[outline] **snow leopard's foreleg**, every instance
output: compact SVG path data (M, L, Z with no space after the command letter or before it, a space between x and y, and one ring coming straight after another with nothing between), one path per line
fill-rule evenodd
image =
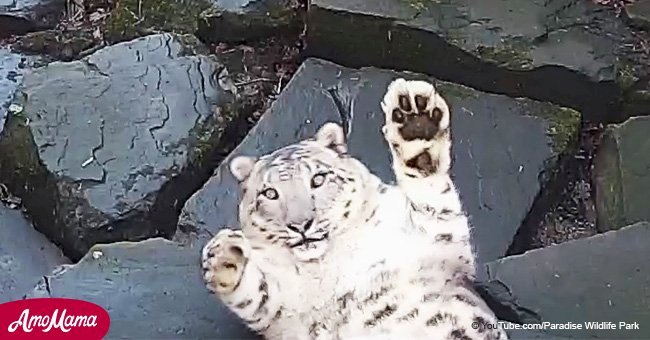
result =
M281 317L281 301L279 301L280 294L277 279L269 273L263 271L256 261L249 242L239 230L223 229L210 240L202 250L202 260L203 278L207 288L218 296L221 301L238 316L252 329L258 332L263 332Z
M458 192L450 176L451 151L450 111L446 102L429 82L421 81L409 81L398 78L389 85L381 104L386 120L382 130L392 155L392 166L399 186L410 202L409 207L412 219L416 226L426 231L436 245L437 253L436 259L442 262L450 274L464 276L471 279L475 274L475 259L470 241L470 230L468 218L464 212Z

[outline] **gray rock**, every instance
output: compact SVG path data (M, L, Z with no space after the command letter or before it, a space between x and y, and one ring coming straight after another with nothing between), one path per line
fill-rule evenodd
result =
M60 250L34 229L30 223L24 218L19 210L8 209L0 203L0 273L0 303L7 302L20 299L33 288L36 283L45 275L53 271L56 266L71 263L68 259L63 256Z
M60 297L86 300L95 303L107 310L111 319L111 326L107 338L112 339L248 339L256 338L203 286L201 275L198 250L180 246L164 239L156 238L136 243L126 242L94 246L80 262L44 278L28 297Z
M650 256L650 223L642 222L621 229L586 238L527 252L522 255L508 257L486 265L490 279L503 283L520 303L534 310L544 322L565 324L569 322L582 325L582 329L562 330L548 328L544 330L553 335L581 338L597 337L611 339L646 339L650 337L650 329L645 327L650 319L650 311L647 307L650 302L650 293L647 288L650 277L650 267L647 261ZM619 322L638 323L639 330L623 329L586 329L585 322L609 322L619 327Z
M219 83L226 84L228 79L215 80L222 66L213 57L189 55L193 42L183 37L165 34L150 36L103 49L81 60L68 63L52 63L25 75L17 103L25 108L21 116L11 116L5 128L6 135L0 140L0 181L6 184L13 193L22 198L25 206L33 217L36 228L61 245L65 253L74 260L79 258L94 244L125 240L139 240L154 236L172 236L176 228L176 218L185 201L209 176L209 156L221 146L224 130L239 113L235 106L237 101L229 90L224 90Z
M600 232L618 228L641 221L650 221L650 204L647 198L647 194L650 190L650 140L647 135L650 130L650 117L634 117L621 124L609 126L603 135L595 161L593 175L593 181L595 188L595 202L597 214L597 226Z
M0 38L5 38L10 36L22 34L40 29L52 28L57 24L65 5L65 0L0 0Z
M631 88L648 74L650 62L648 54L640 53L633 47L643 45L643 40L611 10L584 0L549 1L541 0L513 0L501 1L467 0L435 1L421 0L313 0L310 7L307 40L308 54L353 67L368 65L426 73L441 79L464 84L480 90L550 101L581 110L590 121L621 121L630 112L622 113L619 102L622 91ZM650 99L645 98L642 103L649 103Z
M5 120L10 102L22 79L22 71L21 66L24 59L21 55L11 52L7 47L0 47L0 133L2 132L5 122Z
M636 1L626 6L625 10L632 22L637 25L647 30L650 30L650 2L646 1Z
M203 41L214 42L243 42L252 41L273 36L278 36L291 33L298 34L302 26L298 11L299 1L295 0L212 0L212 7L202 13L197 34Z
M483 261L490 261L504 255L515 233L529 209L540 188L538 178L546 165L553 166L556 154L569 144L577 131L580 116L577 112L544 103L479 92L462 86L436 81L438 88L451 105L454 142L454 160L453 172L465 205L472 217L479 256ZM384 118L379 104L389 82L400 75L410 78L424 78L419 75L398 73L372 68L358 70L346 68L318 59L307 59L269 111L264 114L256 126L230 156L237 154L259 155L311 135L326 121L342 122L347 129L350 153L358 157L375 173L386 181L393 181L388 151L380 131ZM209 236L224 226L235 226L239 188L227 169L227 158L206 185L187 202L181 214L176 240L202 245Z

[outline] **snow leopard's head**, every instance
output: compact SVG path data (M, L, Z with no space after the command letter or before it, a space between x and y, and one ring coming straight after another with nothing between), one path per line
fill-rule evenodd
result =
M344 132L339 124L327 123L319 129L314 137L279 149L258 159L240 155L230 162L230 171L239 182L242 190L242 196L239 209L240 220L243 231L252 242L286 248L300 261L308 261L322 257L326 252L332 238L354 220L363 209L368 171L362 163L347 154Z

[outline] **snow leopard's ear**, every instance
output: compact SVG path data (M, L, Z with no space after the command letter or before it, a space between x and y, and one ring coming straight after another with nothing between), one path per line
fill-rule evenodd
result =
M237 156L231 160L229 166L230 170L233 175L240 183L245 181L250 175L256 162L256 158L247 156Z
M317 132L315 137L317 142L328 148L332 149L338 153L343 154L347 153L347 148L344 131L341 125L333 122L328 122L323 125Z

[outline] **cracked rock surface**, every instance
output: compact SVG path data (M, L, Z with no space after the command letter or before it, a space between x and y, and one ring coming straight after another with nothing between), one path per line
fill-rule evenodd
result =
M205 158L217 145L225 127L231 119L232 94L221 89L214 76L221 66L214 58L191 54L193 42L182 37L162 33L105 48L81 60L68 63L55 62L26 74L15 102L25 109L20 115L11 116L0 139L0 181L6 184L12 192L21 197L25 206L33 217L36 228L62 247L70 258L80 258L92 244L126 240L139 240L155 236L172 236L177 215L184 202L202 183L196 174L205 170Z
M0 0L0 38L5 38L14 35L22 34L40 29L45 29L54 27L58 21L65 4L65 0Z
M21 299L24 294L32 289L37 282L45 275L50 273L57 266L69 263L68 259L63 256L60 250L32 227L19 210L14 210L7 208L0 202L0 273L0 303Z
M650 117L634 117L621 124L609 126L604 133L595 162L593 177L593 181L595 188L595 202L598 220L598 228L601 232L618 228L641 221L650 221L650 206L647 199L647 194L650 189L650 140L647 135L650 130Z
M111 319L111 326L107 337L113 339L158 339L162 338L185 339L249 339L254 337L243 325L216 300L203 285L197 251L160 238L138 242L120 242L107 245L95 245L79 263L65 268L45 277L34 290L28 294L28 298L43 297L59 297L81 299L100 305L108 311Z
M439 90L451 105L454 163L452 170L466 208L472 217L476 245L480 261L490 261L503 256L540 188L538 178L545 167L553 165L557 154L570 142L577 130L580 116L577 112L545 103L485 93L450 83L435 81ZM405 75L375 68L351 69L318 59L307 59L280 96L245 139L222 164L203 188L189 199L181 214L176 240L202 246L210 236L223 227L237 225L238 185L227 169L229 159L235 155L260 155L313 134L325 121L337 121L347 128L350 153L359 158L376 174L386 181L393 181L388 150L379 130L385 119L379 105L387 85L397 76L425 78L414 74Z
M525 306L538 315L539 320L557 324L571 322L583 325L582 329L555 330L547 329L548 333L553 336L564 336L572 338L645 339L650 338L650 329L644 326L650 318L650 312L647 307L650 303L650 293L647 288L647 284L650 280L650 270L647 260L650 256L650 222L641 222L621 229L586 238L527 252L522 255L509 257L486 264L488 279L498 283L514 296L520 305ZM586 329L584 322L609 321L616 323L617 329ZM619 321L630 323L638 322L639 329L620 329Z
M419 0L312 0L310 9L307 41L311 56L325 58L349 66L371 65L396 69L408 69L471 86L478 89L554 102L581 110L588 119L598 121L621 121L625 115L639 113L641 103L649 104L648 97L635 96L637 86L644 83L650 69L650 57L647 47L647 34L630 27L609 8L583 0L508 0L504 1L460 0L435 1ZM623 113L618 108L622 96L635 104L625 103L632 112Z

